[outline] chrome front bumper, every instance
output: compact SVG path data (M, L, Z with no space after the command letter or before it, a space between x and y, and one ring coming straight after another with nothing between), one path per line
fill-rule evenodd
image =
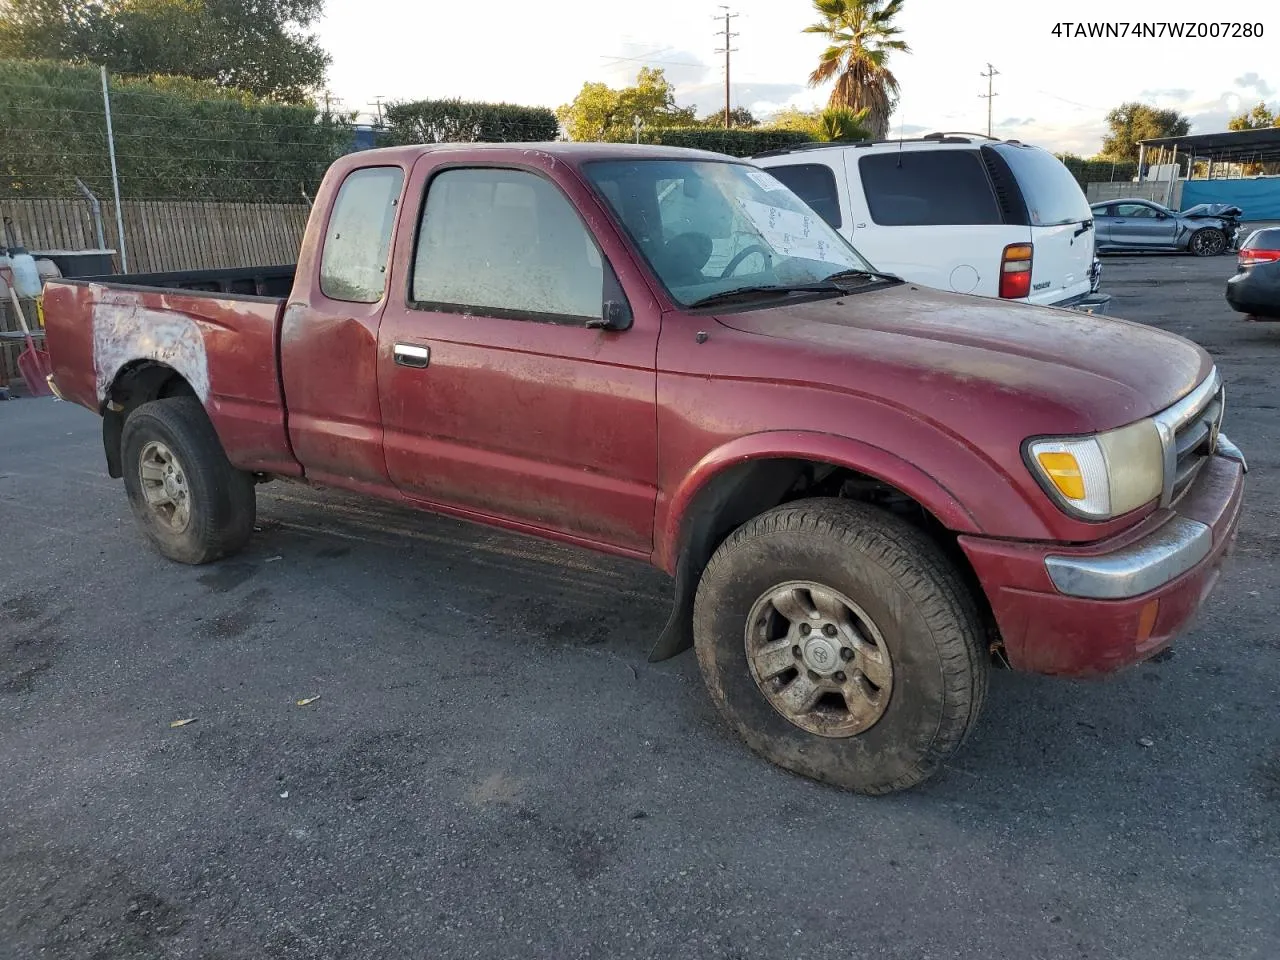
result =
M1113 600L1132 598L1159 588L1192 569L1207 557L1213 549L1213 530L1205 523L1183 516L1175 516L1150 535L1126 547L1100 556L1082 557L1051 555L1045 558L1045 567L1055 588L1064 595L1088 599ZM1217 455L1240 463L1242 470L1247 472L1247 464L1239 448L1224 435L1219 433Z

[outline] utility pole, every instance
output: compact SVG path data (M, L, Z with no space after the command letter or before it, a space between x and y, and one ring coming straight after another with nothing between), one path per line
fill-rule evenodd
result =
M377 126L381 128L383 124L383 101L385 100L385 96L376 94L374 103L369 105L374 105L376 109L377 121Z
M979 93L979 97L987 100L987 110L988 114L987 125L987 134L989 138L992 134L992 110L993 98L998 95L993 90L993 77L1001 74L994 68L992 64L987 62L987 72L979 74L988 80L988 92L984 95Z
M724 25L722 30L716 34L723 37L724 49L714 51L725 55L725 93L724 124L726 129L730 128L731 120L730 54L738 51L730 46L731 39L739 34L730 32L731 20L739 15L730 12L730 8L723 4L719 6L725 12L712 18L717 20L723 19Z

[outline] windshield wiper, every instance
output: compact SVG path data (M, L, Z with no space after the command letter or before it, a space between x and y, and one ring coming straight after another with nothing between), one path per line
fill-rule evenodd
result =
M737 288L709 295L691 302L687 306L692 308L732 302L736 300L771 295L781 296L794 293L841 293L845 291L838 283L823 281L818 283L789 285L755 285Z
M885 281L902 282L902 278L897 276L864 269L847 269L831 274L824 278L825 282L839 284L849 280L860 279L867 279Z

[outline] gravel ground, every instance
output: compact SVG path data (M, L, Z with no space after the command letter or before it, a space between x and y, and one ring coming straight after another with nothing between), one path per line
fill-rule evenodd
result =
M1252 460L1247 511L1234 564L1175 656L1100 682L1067 682L999 673L975 737L939 778L913 793L871 801L793 777L752 756L715 718L691 656L649 666L644 655L666 616L667 581L639 566L338 495L275 484L260 491L260 533L245 556L209 569L165 563L140 542L119 484L105 477L95 417L46 399L0 403L0 958L158 958L751 957L1006 958L1273 958L1280 953L1280 645L1275 626L1278 519L1275 373L1280 326L1242 322L1221 299L1230 259L1109 258L1103 274L1117 313L1190 336L1213 351L1228 382L1228 432Z

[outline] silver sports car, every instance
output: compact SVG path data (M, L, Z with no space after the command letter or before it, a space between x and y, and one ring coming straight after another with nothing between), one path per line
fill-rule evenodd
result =
M1098 251L1107 252L1151 250L1188 251L1198 256L1214 256L1227 252L1234 232L1228 220L1223 218L1174 212L1157 203L1142 199L1121 199L1092 204L1096 233L1095 246Z

